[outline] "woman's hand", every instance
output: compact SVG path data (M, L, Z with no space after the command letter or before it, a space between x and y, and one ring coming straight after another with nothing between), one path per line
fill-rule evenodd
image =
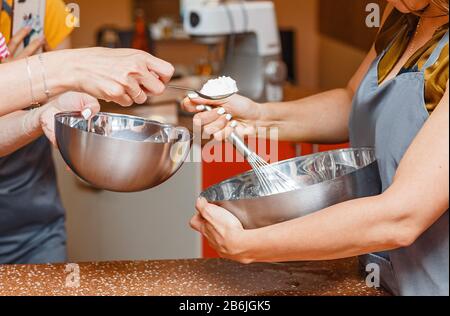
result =
M213 135L216 140L221 141L227 138L234 130L241 136L255 135L257 122L261 117L261 105L245 97L239 95L235 95L225 101L212 101L203 99L193 95L185 99L182 103L183 109L192 113L197 113L194 118L194 123L203 127L206 134ZM238 125L236 119L241 123Z
M139 50L129 49L89 48L63 52L61 56L71 65L71 72L67 74L71 79L71 86L75 86L79 92L85 92L98 98L110 102L115 102L123 106L130 106L134 103L142 104L146 102L149 95L159 95L163 93L165 89L165 85L171 78L174 72L174 67L170 64L147 53Z
M246 258L245 251L246 237L246 231L238 219L228 211L222 208L212 204L210 204L203 198L199 198L196 205L196 208L198 212L192 219L190 223L191 227L206 237L210 245L218 252L221 257L243 263L251 263L250 259Z
M47 137L52 143L54 145L56 145L55 134L55 115L58 113L68 111L80 111L86 120L88 119L100 111L100 106L98 100L84 93L70 92L58 97L46 105L44 107L43 111L40 116L40 121L42 129Z
M10 55L4 62L13 62L13 61L29 57L33 55L38 51L46 46L46 41L45 37L38 38L33 41L17 56L15 56L16 52L19 47L23 42L26 37L31 32L32 28L30 27L24 27L13 36L9 42L8 48Z

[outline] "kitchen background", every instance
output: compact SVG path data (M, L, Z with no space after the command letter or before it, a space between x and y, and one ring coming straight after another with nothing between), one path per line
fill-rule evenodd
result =
M172 179L155 189L135 194L120 194L96 190L79 181L66 167L59 155L55 153L58 169L59 184L67 212L67 222L70 260L78 262L85 261L163 259L210 257L215 255L196 233L189 228L188 223L194 212L193 206L202 189L250 168L244 163L187 163ZM283 41L283 56L289 67L289 81L284 88L286 100L296 99L322 90L344 86L365 56L378 29L365 27L367 3L378 3L382 6L383 0L274 0L278 22ZM213 51L206 46L193 41L183 33L180 21L184 0L70 0L79 5L81 27L76 29L72 37L73 48L93 46L125 47L132 46L150 50L153 54L174 64L177 70L176 79L186 85L200 86L206 75L214 74L215 63L223 54L220 47ZM183 95L169 91L164 96L150 99L147 105L139 106L124 110L112 104L105 104L101 110L136 115L180 125L188 125L191 118L180 112L177 104ZM332 146L320 146L305 144L279 143L279 159L286 159L297 155L347 146L343 144Z

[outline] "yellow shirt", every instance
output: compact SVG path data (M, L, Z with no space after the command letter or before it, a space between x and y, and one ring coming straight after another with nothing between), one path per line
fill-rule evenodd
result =
M53 49L57 48L70 34L72 31L72 27L66 25L66 21L68 14L64 1L60 0L46 0L46 11L44 27L44 33L49 46ZM3 10L0 14L0 31L4 36L7 42L9 42L11 34L11 26L12 24L11 19L7 13ZM12 5L13 0L7 0L8 4Z

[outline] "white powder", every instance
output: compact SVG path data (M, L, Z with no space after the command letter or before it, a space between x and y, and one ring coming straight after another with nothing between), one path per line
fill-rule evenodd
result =
M236 81L229 77L223 76L216 79L212 79L210 80L205 84L200 92L208 96L213 97L225 95L235 93L239 91L237 87L237 85Z

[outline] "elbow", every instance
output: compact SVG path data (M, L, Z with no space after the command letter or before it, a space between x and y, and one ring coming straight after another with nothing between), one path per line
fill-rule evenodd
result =
M421 234L420 229L411 227L409 225L400 223L397 228L392 237L392 242L393 240L392 246L393 249L406 248L414 244Z
M403 201L403 204L398 198L394 198L391 203L385 204L386 210L389 210L387 224L385 227L386 236L388 236L387 244L389 244L389 248L395 249L408 247L415 243L416 241L425 230L425 225L421 219L420 216L421 211L419 206Z

